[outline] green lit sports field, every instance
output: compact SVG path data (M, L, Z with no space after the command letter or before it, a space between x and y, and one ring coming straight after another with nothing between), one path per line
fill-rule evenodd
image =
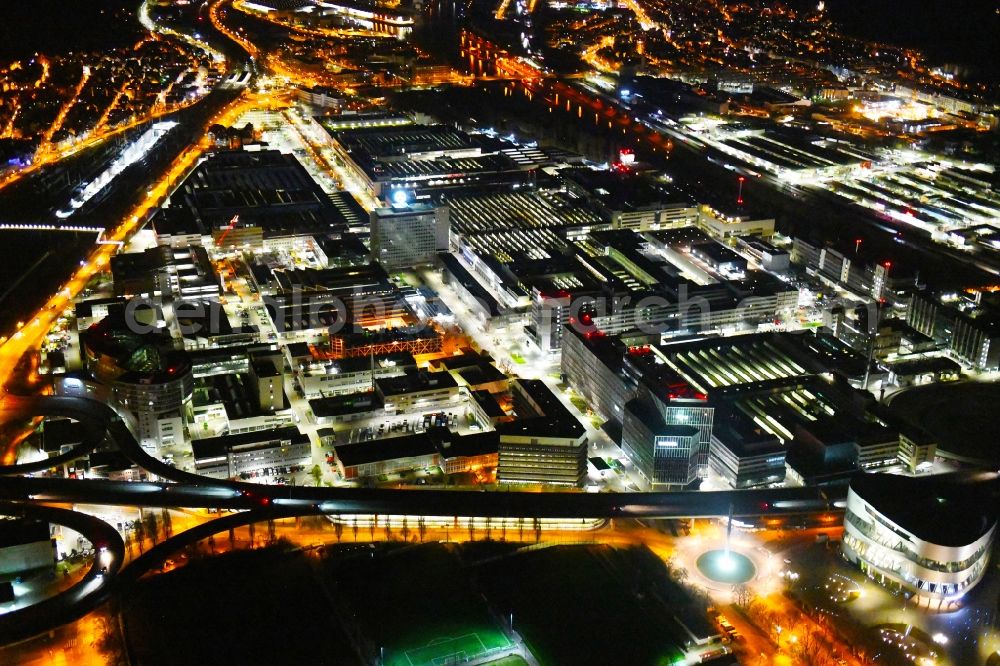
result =
M387 657L387 663L391 666L446 666L452 664L460 664L479 657L493 650L498 651L513 645L501 632L475 632L455 637L445 637L432 640L427 645L410 649L401 654Z
M455 548L432 543L414 547L410 546L383 548L370 557L358 557L329 562L331 576L338 594L348 601L362 630L379 649L387 666L449 666L485 656L502 657L513 645L489 610L481 594L474 590Z

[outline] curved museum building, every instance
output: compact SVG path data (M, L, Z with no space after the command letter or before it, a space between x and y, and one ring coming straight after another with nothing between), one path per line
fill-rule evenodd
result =
M995 532L996 520L990 511L991 505L972 485L951 479L930 477L916 478L885 474L859 474L852 479L846 504L843 555L873 579L885 585L918 595L939 606L957 601L982 579L985 573Z

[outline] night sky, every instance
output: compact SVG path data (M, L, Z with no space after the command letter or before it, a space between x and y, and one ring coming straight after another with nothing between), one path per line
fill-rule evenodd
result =
M953 63L976 68L978 74L1000 80L1000 14L997 14L998 0L826 0L827 10L833 18L844 24L850 33L863 37L917 47L923 50L931 60L943 64ZM815 1L798 0L793 6L815 6Z
M976 67L1000 79L1000 17L997 0L826 0L828 12L858 35L920 47L935 61ZM5 0L0 8L0 58L22 57L37 51L54 53L77 49L99 49L134 41L137 25L133 19L138 0ZM815 6L814 0L791 0L790 4L799 7Z
M140 27L134 17L139 0L4 0L0 5L0 59L22 58L36 52L58 54L74 50L100 50L116 46L133 43L139 34Z

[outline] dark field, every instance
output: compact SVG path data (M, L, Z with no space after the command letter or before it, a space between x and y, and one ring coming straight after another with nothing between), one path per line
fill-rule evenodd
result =
M1000 422L995 417L994 411L1000 404L1000 383L961 382L961 383L931 385L907 390L891 397L891 406L910 421L926 429L937 438L939 448L957 456L993 463L1000 461Z
M422 666L489 655L499 660L517 651L508 629L512 613L514 628L543 666L627 664L634 666L664 666L680 659L680 628L673 613L692 615L690 601L669 578L662 561L645 548L619 549L603 546L522 547L513 543L483 542L467 544L344 544L305 552L282 546L197 559L183 567L142 580L121 605L131 662L150 665L187 663L292 664L359 664L358 654L390 666Z
M481 581L491 601L505 612L513 612L515 630L519 632L542 664L555 666L565 664L584 665L628 664L632 666L658 666L672 663L681 657L673 634L677 628L665 605L652 595L648 577L655 574L639 551L628 551L599 546L567 546L546 548L487 563L478 568Z
M305 554L274 549L237 552L209 558L143 581L123 604L124 624L133 664L157 665L206 663L227 664L312 664L351 665L359 663L334 618Z

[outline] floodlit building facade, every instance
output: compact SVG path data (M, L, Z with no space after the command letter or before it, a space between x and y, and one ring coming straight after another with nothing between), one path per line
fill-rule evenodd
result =
M656 490L682 489L698 479L701 446L699 429L693 426L668 423L663 412L664 406L655 399L646 400L638 399L626 403L622 442L623 448L648 486ZM674 407L666 407L667 414Z
M448 249L449 235L449 213L447 207L437 207L420 203L397 203L390 207L377 209L371 212L371 242L372 258L388 270L411 267L415 265L433 263L438 253Z
M518 420L497 425L499 435L498 480L505 483L528 483L581 485L586 475L588 438L585 429L541 380L520 379L511 383L512 396Z
M986 571L995 533L996 520L983 509L990 505L969 486L935 480L929 477L917 478L889 475L859 474L852 479L848 494L844 525L843 556L880 584L916 595L937 607L957 602L982 579Z
M214 478L226 479L271 468L307 464L311 454L311 444L308 434L300 433L294 425L281 428L255 431L196 440L192 444L195 466L197 473Z
M24 519L0 520L0 575L13 576L23 572L51 567L55 563L56 555L55 540L51 537L49 523Z

